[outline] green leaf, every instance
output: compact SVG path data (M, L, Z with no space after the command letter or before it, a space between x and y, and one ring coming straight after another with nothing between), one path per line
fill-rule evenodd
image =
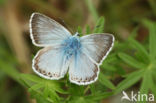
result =
M100 73L99 76L99 82L105 86L111 89L115 89L115 87L110 80L108 80L106 76L104 74Z
M152 77L152 75L150 75L150 82L151 80L150 84L150 88L153 94L156 96L156 85ZM155 75L155 74L154 73L154 75Z
M48 98L46 98L41 94L35 91L31 91L31 97L36 99L37 103L53 103L53 100L52 100Z
M91 93L94 94L96 93L95 86L94 84L90 84L89 86L90 86Z
M36 84L32 86L27 90L30 91L35 90L35 91L45 86L42 84Z
M82 96L78 96L76 97L72 97L72 99L66 103L96 103L90 99L86 99Z
M15 66L10 63L7 62L7 66L6 63L4 60L0 60L0 70L1 70L7 74L9 76L15 80L20 83L19 78L20 73L19 73L15 67Z
M147 59L145 59L146 57L143 55L141 55L143 54L137 51L135 53L136 59L140 62L144 63L144 64L148 65L150 62L149 58L147 57Z
M91 30L88 24L86 27L86 34L91 34Z
M135 39L137 35L138 27L135 27L132 32L128 38L130 38Z
M147 94L148 90L150 86L149 84L152 82L151 78L152 80L151 75L151 71L150 70L146 70L144 74L143 79L141 85L140 92L143 94Z
M138 51L140 54L141 55L145 58L143 59L147 61L148 59L149 61L148 54L148 53L144 46L134 39L133 38L129 38L129 40L128 40L131 47L132 47L137 50L138 50Z
M62 83L59 81L60 82L56 81L48 81L47 83L50 89L51 88L52 88L56 91L63 94L67 94L69 92L65 91L66 90L61 88L64 86L64 83Z
M82 96L84 93L84 89L85 91L84 86L80 86L75 84L69 83L69 90L70 94L74 95L75 96Z
M133 85L140 80L141 77L143 76L144 70L140 70L138 71L132 72L132 73L128 75L128 77L118 84L115 91L113 92L116 94L121 92L121 91L126 89Z
M107 63L111 63L114 62L119 61L117 55L117 53L111 53L113 54L109 54L108 56L104 61L102 65Z
M113 66L108 65L110 64L104 64L99 67L109 71L115 72L116 70L117 69Z
M145 26L149 29L149 44L150 58L152 62L154 59L156 59L156 45L155 47L156 41L156 23L151 22L153 21L144 20L143 22Z
M132 57L124 53L119 53L118 56L125 62L131 66L136 68L139 69L145 69L146 67L146 65L140 62L139 62Z
M23 80L28 79L26 80L32 81L38 83L44 82L43 81L43 79L38 76L30 74L22 74L20 75Z
M80 36L81 38L82 34L82 29L79 25L78 28L79 29L77 29Z
M118 66L114 66L116 67L116 72L114 72L120 75L125 75L126 74L125 69L120 66L116 65Z
M91 95L85 96L85 99L89 99L97 101L97 100L101 100L102 99L107 98L113 95L113 93L111 92L106 92L104 93L97 93L93 95Z
M45 85L44 87L43 94L45 98L46 96L46 99L49 95L49 89L47 85Z
M150 87L150 85L153 81L152 82L150 75L151 77L151 71L150 70L146 70L144 74L143 78L140 89L140 94L148 94L148 91ZM145 98L144 99L143 97L144 101L146 101Z
M95 25L93 32L96 33L103 33L105 20L104 21L104 17L100 17L96 23L96 27Z

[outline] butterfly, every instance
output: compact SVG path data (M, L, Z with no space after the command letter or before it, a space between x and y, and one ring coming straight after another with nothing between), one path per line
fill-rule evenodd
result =
M114 36L111 34L107 33L103 33L95 34L95 33L79 37L79 33L77 32L73 35L63 26L54 20L42 14L38 13L34 13L31 15L30 22L30 36L34 45L39 47L43 47L43 49L39 50L34 58L32 62L32 67L34 72L45 79L56 80L63 78L68 71L69 75L69 81L78 85L86 85L90 84L94 82L98 79L98 76L100 71L99 67L112 49L114 42Z

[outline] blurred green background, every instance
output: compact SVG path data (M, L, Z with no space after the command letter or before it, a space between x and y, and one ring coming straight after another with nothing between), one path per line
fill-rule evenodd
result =
M102 79L98 80L102 84L95 83L95 85L80 87L66 82L62 85L67 88L64 89L68 92L66 96L58 94L62 99L58 100L54 100L54 102L62 103L63 102L77 103L81 102L84 103L91 102L86 100L82 100L85 98L80 98L81 93L73 97L70 95L75 95L66 90L67 89L72 89L76 92L81 89L85 93L82 95L87 96L94 95L94 97L100 97L90 101L95 103L120 103L121 96L118 94L122 92L121 91L130 87L130 90L137 90L141 89L140 85L142 82L138 79L127 87L123 87L121 82L128 73L138 71L132 68L140 68L138 62L135 63L132 59L128 57L121 52L125 52L132 57L139 58L140 62L150 64L147 60L147 63L145 57L141 57L137 51L141 50L145 51L149 52L148 46L149 42L152 43L153 47L156 45L153 41L156 41L156 34L152 34L154 39L152 42L150 42L149 37L149 33L156 33L156 26L150 26L155 25L156 17L156 0L0 0L0 103L36 103L37 98L42 96L32 97L32 92L28 91L29 86L26 85L21 78L21 73L28 74L33 74L31 67L31 63L32 59L35 54L40 48L34 47L30 38L29 29L29 21L30 17L33 12L39 12L44 14L50 17L55 19L74 33L78 30L81 29L83 35L85 34L86 28L90 28L86 30L93 30L97 23L97 20L102 16L105 18L100 22L104 23L104 32L111 33L115 35L116 41L114 49L112 53L108 57L107 61L112 63L104 63L101 67L104 75L101 75L107 78L106 81ZM152 82L153 84L149 83L149 85L152 85L154 89L151 93L156 93L156 87L155 83L156 79L156 75ZM101 93L106 91L114 94L100 96L100 92ZM40 103L47 103L44 97L43 100L39 100ZM132 47L127 45L132 42ZM94 91L99 90L99 95ZM156 51L152 51L154 55ZM123 84L127 84L127 82L123 82ZM147 81L143 82L145 85ZM132 38L129 41L128 38ZM116 60L112 60L113 57ZM152 62L154 64L156 63L154 59L154 63ZM130 77L129 80L133 80ZM142 49L137 49L140 47ZM129 60L124 60L127 58ZM156 69L156 66L153 67ZM141 72L137 72L140 74ZM138 74L132 75L134 76ZM110 88L106 88L110 86Z

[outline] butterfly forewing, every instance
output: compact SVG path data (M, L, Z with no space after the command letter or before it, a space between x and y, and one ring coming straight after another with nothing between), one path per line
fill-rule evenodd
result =
M36 46L47 46L51 45L49 46L57 45L61 43L61 41L70 36L71 36L71 33L60 24L54 20L42 14L38 13L33 13L30 19L30 30L31 38L33 42Z
M33 60L33 62L32 67L35 72L42 77L46 78L47 79L58 79L63 77L66 72L68 68L68 63L65 59L63 55L61 49L60 51L61 44L65 39L71 36L70 32L66 29L60 24L54 20L42 14L38 13L33 13L30 19L30 32L31 38L35 46L41 46L46 47L39 51Z
M100 65L102 62L106 57L112 48L114 43L114 36L111 34L105 33L101 33L103 34L92 34L85 36L84 36L80 38L81 40L82 46L83 44L82 48L82 52L83 52L87 55L89 55L87 56L98 64Z

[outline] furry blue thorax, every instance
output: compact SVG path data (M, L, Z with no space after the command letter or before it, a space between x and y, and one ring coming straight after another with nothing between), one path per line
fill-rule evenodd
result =
M63 52L66 57L66 59L69 59L72 55L77 56L77 55L80 51L81 45L80 40L78 36L73 36L69 37L63 41L62 45L63 49L62 47L63 51Z

